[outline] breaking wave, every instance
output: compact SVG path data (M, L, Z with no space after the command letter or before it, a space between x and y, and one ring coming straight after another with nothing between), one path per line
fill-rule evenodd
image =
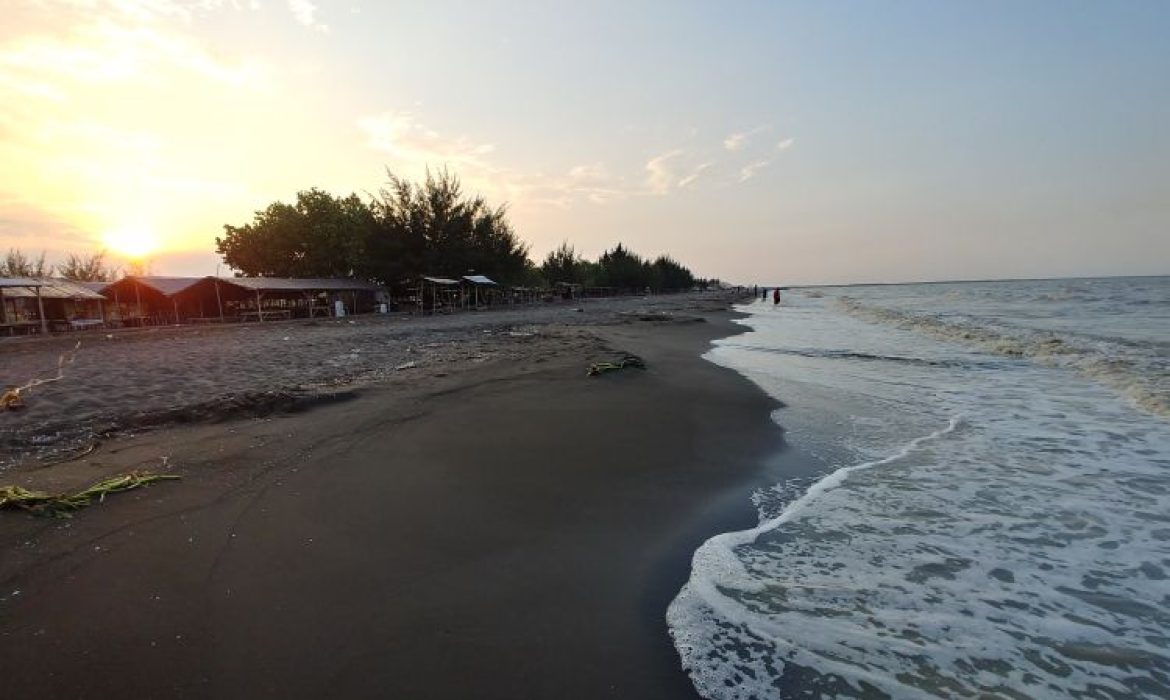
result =
M973 318L943 318L923 313L899 310L863 303L850 296L836 298L837 307L859 318L925 333L944 341L964 343L1001 356L1025 358L1051 366L1074 370L1119 392L1143 410L1165 417L1170 417L1170 363L1160 342L1153 341L1143 342L1085 334L1059 333L989 324Z
M966 284L850 289L850 300L793 294L781 306L759 303L744 307L751 332L718 342L707 358L743 373L785 405L775 414L796 454L821 467L821 478L790 478L754 494L760 525L711 538L694 554L691 577L667 611L667 622L684 667L703 697L725 700L819 697L862 698L1170 698L1170 423L1148 401L1157 395L1169 327L1156 323L1166 306L1127 303L1134 298L1167 298L1170 279ZM1107 358L1141 382L1147 410L1139 410L1091 365ZM1073 307L1056 296L1077 295Z

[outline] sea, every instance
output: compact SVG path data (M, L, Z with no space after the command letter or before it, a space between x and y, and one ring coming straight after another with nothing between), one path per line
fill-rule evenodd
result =
M793 450L822 465L818 477L776 484L755 494L759 526L712 537L694 554L690 578L669 607L667 618L674 644L699 693L706 698L1170 698L1170 277L1146 277L883 285L783 290L780 304L759 300L740 306L748 332L717 342L706 358L741 373L784 404L774 415Z

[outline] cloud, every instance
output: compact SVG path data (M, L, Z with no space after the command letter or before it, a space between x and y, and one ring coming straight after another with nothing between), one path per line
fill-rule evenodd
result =
M729 151L738 151L743 149L748 143L753 136L768 128L767 125L762 125L746 131L730 133L723 141L724 148Z
M485 158L496 149L491 143L476 143L464 136L446 137L421 122L413 112L388 110L380 114L359 119L358 126L366 136L366 142L369 147L385 152L410 165L425 166L436 163L468 167L488 172L496 170Z
M309 0L288 0L288 6L297 22L306 27L319 31L328 31L328 26L317 21L316 16L318 7Z
M675 148L647 157L640 172L613 173L601 162L580 163L554 173L526 171L509 166L493 144L463 135L448 135L433 127L415 110L392 109L355 120L366 146L390 156L390 168L413 177L420 175L428 168L449 167L469 186L489 196L520 204L566 208L582 203L602 205L637 197L666 196L678 190L748 181L771 161L759 159L740 168L735 162L720 164L719 151ZM767 128L760 127L742 136L744 144L748 135ZM749 151L738 157L747 161Z
M787 138L782 140L776 144L776 149L781 151L789 149L794 143L794 138Z
M726 150L735 151L742 149L745 144L748 137L747 133L733 133L725 138L723 143Z
M644 167L647 174L647 185L651 193L661 195L668 193L677 182L678 178L670 163L686 153L681 149L676 149L651 158Z
M770 161L766 160L757 160L741 168L738 182L743 183L752 178L761 170L770 165Z
M388 110L383 113L358 119L357 123L368 147L391 156L391 169L406 171L409 176L419 176L428 168L449 167L470 187L495 199L530 205L566 208L580 202L603 204L646 193L639 188L631 188L624 178L613 174L600 162L575 165L560 173L551 174L519 170L501 163L495 146L466 136L447 136L427 124L417 113L410 111Z
M223 9L240 10L246 9L259 10L259 0L34 0L28 3L59 22L80 20L91 21L104 20L144 24L176 19L187 24L198 15Z
M89 237L75 225L57 214L45 210L30 203L13 198L0 199L0 240L7 241L10 246L32 249L68 249L89 243Z
M573 166L568 172L569 179L576 182L587 183L594 183L607 180L611 177L603 163L596 163Z
M82 23L55 34L23 37L0 47L0 76L5 84L18 86L24 93L61 96L71 87L86 88L95 83L137 83L153 86L163 85L174 78L167 72L174 69L193 73L207 79L239 85L260 76L259 64L247 61L232 64L215 56L194 42L143 23L124 23L102 20Z
M707 171L715 164L709 162L698 164L689 174L681 178L678 182L678 188L686 188L692 185Z

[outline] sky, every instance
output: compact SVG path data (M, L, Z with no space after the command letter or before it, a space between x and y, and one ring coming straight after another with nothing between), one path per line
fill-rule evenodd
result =
M1170 2L1037 2L584 2L220 0L5 0L0 35L0 248L46 254L50 261L103 249L119 260L142 254L155 274L216 274L215 237L276 200L289 201L308 187L371 196L386 181L386 170L411 178L445 167L494 204L508 204L511 220L537 261L565 240L590 259L620 242L645 256L672 255L701 276L746 284L802 284L1170 273Z

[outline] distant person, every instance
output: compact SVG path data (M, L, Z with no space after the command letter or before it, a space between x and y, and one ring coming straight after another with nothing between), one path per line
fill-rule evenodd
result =
M765 301L767 300L768 292L768 288L764 287L762 291L761 300Z
M780 302L780 290L781 289L777 288L773 290L773 301L774 305L778 305Z

